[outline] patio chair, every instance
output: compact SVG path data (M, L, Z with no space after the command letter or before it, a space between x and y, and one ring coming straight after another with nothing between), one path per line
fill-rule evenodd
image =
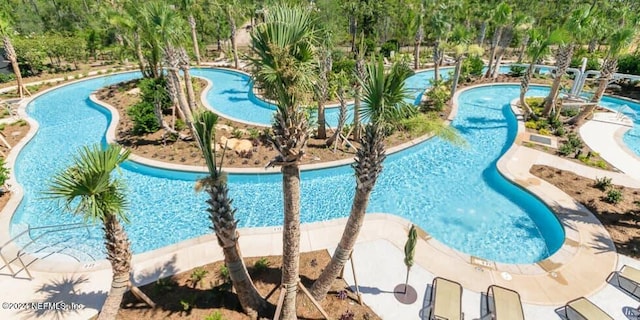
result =
M459 283L439 277L433 279L431 295L431 302L429 308L429 320L461 320L465 318L461 310L462 287Z
M495 285L491 285L487 290L487 295L486 304L488 313L480 319L511 320L524 320L524 314L519 294L515 291Z
M565 306L565 317L569 320L615 320L596 305L589 300L583 297L581 297L568 302Z
M640 270L630 266L624 265L621 270L617 274L617 280L619 288L636 298L640 298Z

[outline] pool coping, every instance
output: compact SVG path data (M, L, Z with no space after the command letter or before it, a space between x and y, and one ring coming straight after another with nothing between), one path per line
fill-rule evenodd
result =
M438 275L457 279L467 288L481 293L490 282L512 287L515 282L524 282L537 288L545 294L541 296L521 292L523 301L535 304L557 304L568 301L566 291L567 285L559 280L581 279L581 295L588 295L598 290L606 284L602 275L609 275L618 259L615 250L600 253L596 260L589 241L593 240L595 233L604 230L604 235L609 235L587 209L575 203L572 198L547 183L527 174L519 171L518 164L522 163L515 157L523 147L518 145L518 136L524 128L522 121L518 119L518 134L512 145L498 160L498 169L505 178L523 187L544 201L548 206L562 208L556 214L565 229L565 240L563 246L550 257L535 264L506 264L496 263L492 266L479 265L470 255L462 253L443 244L422 230L415 261L428 270ZM168 255L192 261L187 263L192 268L200 264L208 251L220 252L214 234L208 234L144 253L134 255L136 272L149 263L166 263ZM379 225L370 232L362 232L358 241L364 241L372 237L386 239L401 249L406 239L406 231L410 225L409 221L394 215L368 213L365 225ZM282 251L278 241L282 226L258 228L240 228L243 238L256 238L256 246L247 248L243 243L244 256L275 254ZM319 247L319 243L330 242L333 247L341 232L346 218L305 224L301 228L306 234L301 239L303 249ZM36 261L29 269L53 272L70 272L95 270L111 267L106 259L88 263L59 263L58 259L68 260L61 256ZM26 138L14 147L17 151L10 154L7 161L12 166L21 148L33 138L38 128L37 123L26 116L25 107L27 103L42 94L61 86L57 86L39 93L21 104L18 112L30 122L31 128ZM12 216L22 199L22 188L16 184L14 194L0 216L0 227L7 231ZM512 83L491 83L462 89L455 94L454 102L463 91L482 86L515 85ZM584 231L579 222L595 219L589 222L600 229ZM338 230L338 237L328 237L326 231L329 227ZM577 212L583 221L571 221L567 215ZM9 233L0 233L0 243L5 241ZM512 109L517 119L519 110L512 105ZM12 169L10 182L16 182ZM595 278L597 283L584 284ZM147 277L144 281L154 281L153 277ZM217 248L213 250L203 248L204 246ZM560 298L556 297L560 291L564 294ZM585 263L589 263L591 268L584 268ZM452 107L457 113L457 103ZM572 287L570 297L576 291ZM272 240L265 242L264 236ZM205 263L216 261L208 259ZM452 111L451 119L456 114ZM77 81L89 80L85 78Z

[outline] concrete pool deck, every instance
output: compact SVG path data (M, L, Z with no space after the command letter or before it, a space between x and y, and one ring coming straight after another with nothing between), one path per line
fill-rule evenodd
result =
M549 184L531 175L528 171L532 164L547 164L590 176L601 171L517 145L521 138L519 134L516 142L500 160L498 166L503 175L531 191L553 208L565 229L567 238L562 248L549 258L535 264L502 264L478 259L450 248L421 231L417 246L414 269L411 274L411 283L419 293L418 302L404 307L388 291L404 280L405 268L400 256L410 222L396 216L384 214L368 214L359 238L354 257L359 280L367 304L382 309L376 311L385 319L403 319L420 318L424 293L433 276L440 276L460 282L465 288L462 307L468 318L480 314L481 293L492 283L518 290L525 305L525 312L528 317L545 319L553 316L554 309L579 296L587 296L616 318L624 319L616 312L634 304L612 294L606 279L622 262L640 266L639 261L618 256L606 231L593 215L567 195ZM54 255L34 262L29 266L34 275L34 280L12 278L5 267L0 270L0 302L33 302L40 301L84 304L88 308L60 314L65 318L85 319L98 311L105 299L111 276L109 263L105 260L81 264L65 255ZM160 278L222 259L222 254L213 234L209 234L156 250L134 256L134 280L139 286ZM281 227L242 229L240 243L245 256L280 255L282 250ZM333 248L339 240L346 218L302 225L301 250L307 251ZM20 310L2 308L0 318L31 318L35 316L53 317L59 314L49 310ZM640 185L638 181L622 174L609 174L615 183L633 186ZM0 225L5 225L11 217L4 213L0 218Z

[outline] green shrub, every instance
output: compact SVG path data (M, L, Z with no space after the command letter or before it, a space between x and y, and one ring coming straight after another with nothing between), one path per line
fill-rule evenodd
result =
M640 55L624 55L618 59L618 72L628 74L640 75Z
M387 41L380 47L380 54L387 58L390 57L390 53L393 51L398 54L399 50L398 41L394 39L392 39Z
M552 133L549 129L543 128L539 129L538 132L539 134L548 136L552 135Z
M512 65L511 67L510 65L510 70L508 74L509 76L516 77L520 77L524 75L526 68L527 67L521 66Z
M563 137L565 135L566 131L564 128L565 127L559 127L555 129L554 134L555 135L559 137Z
M225 264L220 267L219 274L219 275L225 282L229 282L230 280L230 274L228 269Z
M599 160L595 162L595 166L600 168L605 169L607 168L607 165L605 161L603 160Z
M432 86L425 94L427 98L426 105L425 104L426 110L442 111L446 105L450 95L450 91L448 87L441 81L437 83L432 82Z
M623 198L622 192L618 189L612 188L606 194L604 198L604 202L605 201L612 204L618 204Z
M248 131L250 138L256 140L254 139L258 139L260 135L260 130L259 130L255 128L249 128Z
M218 311L216 311L206 316L204 320L224 320L224 318L222 314Z
M197 299L197 295L196 294L192 294L187 297L179 301L183 311L187 312L194 308Z
M558 153L563 156L568 156L575 152L575 148L568 143L562 143L558 149Z
M159 102L163 111L168 110L171 106L171 100L168 92L166 88L167 84L165 78L153 79L155 78L146 78L138 81L138 88L140 89L141 97L141 101L149 103L154 105Z
M537 130L538 128L537 122L532 120L530 120L525 122L525 127L531 129Z
M134 134L139 135L156 132L160 128L156 117L154 113L154 107L151 103L147 102L140 102L130 107L127 111L127 114L131 119L134 123L132 131Z
M194 269L190 275L189 281L191 282L193 287L195 288L204 278L208 273L208 271L203 268L199 267Z
M243 135L243 131L237 128L234 128L231 133L232 137L238 139L240 139Z
M154 292L157 294L163 294L172 291L176 285L176 282L170 277L166 278L162 278L157 280L154 286Z
M265 257L261 258L254 263L254 268L256 272L262 272L268 269L270 263Z
M580 149L583 147L583 143L582 142L576 133L569 133L567 137L568 139L568 143L576 149Z
M599 178L597 176L594 185L594 187L604 191L610 187L612 186L612 178L606 177Z
M175 126L175 130L180 131L184 130L187 127L185 122L184 121L184 120L177 118L174 125Z
M10 170L6 167L6 163L4 158L0 156L0 188L1 188L2 192L4 192L4 188L2 188L4 186L10 175Z
M0 73L0 83L4 83L12 81L16 79L15 75L11 73L9 74Z
M577 108L562 108L562 110L560 110L560 114L564 117L575 117L581 111Z
M332 66L332 71L336 74L341 72L342 71L349 75L353 73L355 69L356 62L354 59L346 58L348 57L344 57L338 60L334 60Z
M471 76L478 77L483 75L484 62L482 60L479 56L471 56L463 61L461 69L461 78L467 79Z
M27 125L28 123L27 121L23 119L20 119L16 121L12 124L19 126L19 127L23 127Z

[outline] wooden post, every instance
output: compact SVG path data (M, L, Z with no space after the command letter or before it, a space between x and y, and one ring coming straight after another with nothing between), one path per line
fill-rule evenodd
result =
M274 317L274 320L279 320L281 314L282 306L284 301L285 295L285 290L283 286L281 284L281 288L278 300Z
M329 319L329 315L325 312L321 306L312 296L303 284L299 281L298 280L298 285L299 287L302 291L311 301L316 308L322 315L325 319Z
M361 295L359 291L359 288L356 275L354 261L352 256L353 250L350 255L350 262L352 270L356 292L357 298L360 305L363 305L363 303Z

